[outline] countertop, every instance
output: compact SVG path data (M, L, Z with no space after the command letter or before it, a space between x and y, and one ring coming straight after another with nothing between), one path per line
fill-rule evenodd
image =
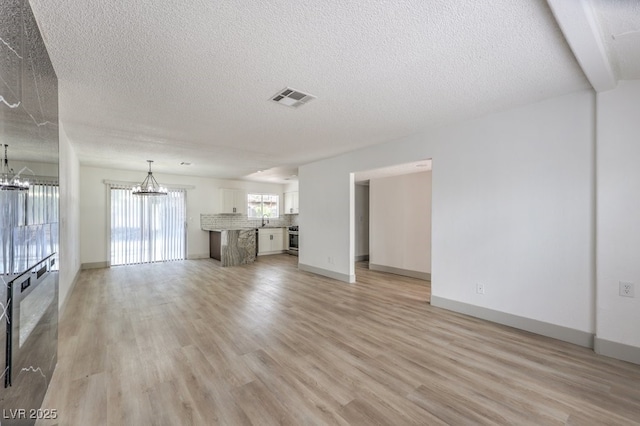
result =
M201 230L209 232L215 232L232 231L241 230L239 231L246 230L267 229L286 229L289 227L283 226L266 226L264 227L255 227L233 228L201 228Z
M255 230L255 228L243 227L245 228L201 228L203 231L212 232L237 231L244 231Z
M211 228L202 230L209 231L210 257L221 261L221 267L234 266L247 264L254 261L256 254L257 236L254 228L245 228L227 229Z

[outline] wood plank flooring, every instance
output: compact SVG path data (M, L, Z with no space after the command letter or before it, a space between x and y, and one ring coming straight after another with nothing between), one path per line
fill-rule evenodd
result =
M640 366L595 355L591 350L429 306L430 287L423 281L357 268L357 284L348 284L298 271L295 256L279 255L262 257L252 265L222 268L213 260L186 261L83 271L60 323L60 345L57 369L42 408L57 408L60 417L54 421L39 421L39 425L270 425L373 424L394 425L483 424L546 425L640 424Z

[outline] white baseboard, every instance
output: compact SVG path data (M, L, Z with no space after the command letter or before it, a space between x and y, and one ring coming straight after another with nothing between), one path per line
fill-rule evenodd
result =
M431 274L429 273L409 270L388 266L369 263L369 269L371 270L389 273L428 281L431 281Z
M298 269L303 271L310 272L315 274L324 276L341 281L349 283L355 283L355 275L344 274L337 272L320 268L313 266L300 263L298 265Z
M208 253L203 253L201 254L188 254L187 256L187 260L193 260L206 259L210 258L210 254Z
M80 266L82 270L91 269L96 269L109 268L110 266L110 262L108 261L104 261L100 262L96 262L84 263Z
M474 305L443 298L431 295L431 305L467 315L542 335L589 348L594 348L594 335L591 333L528 318L502 312Z
M640 365L640 348L599 338L596 336L594 343L594 351L598 354L617 359Z

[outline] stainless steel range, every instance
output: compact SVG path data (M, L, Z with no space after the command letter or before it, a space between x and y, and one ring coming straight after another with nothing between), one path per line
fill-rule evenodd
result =
M299 248L299 226L290 226L288 229L288 236L289 242L288 247L288 254L298 256Z

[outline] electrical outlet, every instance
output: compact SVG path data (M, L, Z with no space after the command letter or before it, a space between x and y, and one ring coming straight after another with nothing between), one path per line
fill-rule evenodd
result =
M619 284L619 296L634 298L635 294L634 283L628 282L624 282L620 281Z
M476 293L479 294L484 294L484 285L481 283L477 283L476 286Z

